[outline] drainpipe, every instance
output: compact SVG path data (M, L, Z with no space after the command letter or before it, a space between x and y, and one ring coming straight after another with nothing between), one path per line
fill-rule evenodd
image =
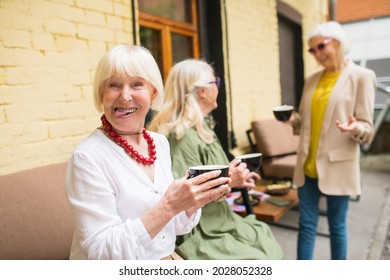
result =
M336 19L336 10L337 0L329 0L329 20L331 21L335 21Z
M136 45L137 45L137 30L136 19L135 4L135 0L131 0L131 9L132 21L133 37L133 44Z
M228 85L228 95L229 109L228 107L229 113L228 111L230 122L230 128L228 125L228 146L230 143L230 149L234 149L238 146L237 143L234 131L233 123L232 94L231 88L230 69L229 47L228 36L228 28L227 9L227 5L226 0L224 0L222 4L223 6L224 19L225 37L225 48L227 60L227 63L225 64L227 72L228 79L227 87Z

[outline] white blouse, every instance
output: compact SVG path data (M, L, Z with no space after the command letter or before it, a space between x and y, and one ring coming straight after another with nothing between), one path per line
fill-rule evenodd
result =
M66 178L66 188L68 199L72 207L75 228L71 250L70 259L160 259L174 252L176 235L182 235L189 232L199 221L201 213L200 208L190 219L184 211L175 216L152 240L139 217L160 200L173 180L169 146L167 139L159 134L150 132L156 143L155 179L153 183L149 178L125 152L122 148L105 136L103 132L97 129L76 148L68 163Z

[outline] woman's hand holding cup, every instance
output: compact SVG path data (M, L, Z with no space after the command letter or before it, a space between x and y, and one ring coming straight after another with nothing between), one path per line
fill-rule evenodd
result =
M186 211L188 216L190 216L198 209L209 203L217 200L229 191L229 187L230 179L225 171L220 169L217 169L212 171L202 172L194 176L190 176L191 170L187 172L186 176L174 181L168 189L164 197L168 206L174 215L182 211Z

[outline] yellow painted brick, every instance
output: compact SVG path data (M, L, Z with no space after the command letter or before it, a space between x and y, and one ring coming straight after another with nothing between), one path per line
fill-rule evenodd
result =
M20 85L14 86L2 85L0 88L0 104L5 105L16 104L20 104L24 102L28 103L40 96L42 93L37 85L22 86Z
M35 0L30 2L30 13L38 18L42 18L44 20L53 18L67 21L76 22L82 22L84 18L84 13L83 9L78 8L72 5L71 7L68 3L61 3L48 0L42 1ZM95 2L94 0L90 2Z
M120 31L116 31L115 34L115 42L118 44L132 44L133 40L132 34L131 33L127 33Z
M92 114L88 116L89 117L85 119L85 133L89 134L90 133L97 127L99 127L101 124L100 120L101 114L95 111L95 114Z
M90 75L89 74L85 69L78 68L68 73L67 78L68 82L72 84L73 85L86 85L91 83Z
M53 163L66 162L74 149L75 143L75 139L57 139L43 142L30 143L19 147L19 149L0 149L0 171L1 175L22 170L28 169Z
M32 84L36 82L36 69L32 68L16 67L12 67L14 68L6 68L5 75L5 84L10 85L25 85Z
M0 46L0 55L1 67L12 66L18 65L17 64L15 56L15 52L13 48L4 48L1 43ZM1 36L0 39L1 41Z
M131 19L123 19L123 31L127 33L128 32L133 33L132 24L133 24Z
M88 57L90 55L82 52L47 52L45 59L45 64L49 67L53 67L58 69L58 71L63 71L64 73L60 73L61 76L67 71L72 71L76 68L81 69L88 69L90 64ZM64 77L62 76L61 78L63 81Z
M27 48L31 48L31 36L30 32L11 29L3 29L2 32L3 45L6 47L14 47Z
M83 118L91 114L95 114L95 109L92 102L88 100L88 101L73 102L61 103L52 104L45 109L45 119L48 120L71 119L72 118Z
M108 15L106 16L107 22L107 27L118 30L123 30L123 19L121 17Z
M2 9L0 7L0 27L9 29L10 28L18 30L31 31L37 31L42 30L42 28L41 21L35 17L31 15L17 11Z
M81 9L76 7L72 7L64 6L66 7L62 8L62 12L58 15L59 18L70 21L79 23L80 22L84 22L85 18L84 13L84 9Z
M60 95L59 99L58 100L62 102L74 102L83 101L83 97L81 88L80 86L76 86L68 85L69 86L65 86L59 91Z
M88 40L89 51L91 51L96 52L100 54L100 57L107 49L107 44L105 42L99 41ZM95 61L97 64L97 62L99 58L98 57Z
M60 83L53 81L55 82L49 82L44 84L28 86L24 87L25 89L21 90L14 98L7 98L10 100L17 100L17 102L13 102L14 104L31 103L31 100L42 102L42 107L46 106L46 104L57 103L75 102L82 101L83 99L80 87L72 85L68 83Z
M24 86L0 86L0 104L5 105L10 105L17 104L15 105L28 104L32 102L42 102L42 104L51 103L74 102L85 100L82 94L81 88L77 86L73 86L67 83L61 84L54 82L50 82L43 84L44 83Z
M67 35L71 36L75 36L77 31L76 25L74 23L64 20L56 18L52 18L48 19L44 19L44 27L47 32L55 34Z
M12 18L11 14L15 13L14 11L6 10L5 8L1 8L1 5L0 8L0 28L12 28ZM1 35L0 33L0 37L1 39Z
M87 85L85 86L81 86L79 87L81 92L81 96L83 100L93 100L93 89L92 85Z
M43 106L38 106L39 102L35 103L25 104L15 104L4 106L5 114L7 122L13 124L22 123L26 122L26 118L28 115L28 121L31 122L42 120L44 117L45 111L46 111Z
M105 14L101 12L91 11L87 11L89 10L85 11L85 17L83 22L87 24L102 26L106 26L106 23Z
M112 1L106 0L95 1L85 0L75 0L75 3L77 7L84 8L95 11L99 11L99 12L112 14L113 12L113 8Z
M43 68L35 67L18 67L6 68L5 76L6 84L11 85L41 85L53 85L57 83L63 83L64 75L75 75L71 73L77 70L73 69L69 69L57 68L55 64L50 67ZM79 81L86 76L78 78L74 78Z
M55 41L56 49L61 52L87 51L88 49L88 42L85 40L79 39L72 37L60 35L55 35Z
M0 124L4 124L6 120L5 119L5 114L4 109L2 105L0 105Z
M0 85L4 85L5 83L5 68L0 68ZM0 103L1 105L1 101Z
M42 65L43 57L42 53L38 51L33 50L29 49L4 48L3 48L0 45L0 59L2 66L8 66L27 65L31 66Z
M25 122L23 123L6 123L2 124L2 137L0 137L0 147L11 147L23 145L29 143L40 142L48 140L48 127L46 123L42 122ZM25 121L28 115L26 114L24 114Z
M49 138L51 139L56 138L73 137L71 136L84 135L85 133L84 126L84 120L80 119L74 119L72 120L53 121L49 123Z
M80 38L87 39L102 41L109 42L113 42L114 40L114 35L112 31L105 28L94 26L82 24L79 24L77 29L77 33Z
M74 1L72 0L55 0L55 2L66 5L67 6L72 6L74 5Z
M18 11L25 12L29 12L30 5L29 1L15 1L11 0L5 1L7 0L2 0L0 3L0 8L5 10Z
M36 33L32 35L32 45L34 49L39 50L44 50L53 51L55 50L55 46L54 41L52 34L42 34L44 33L36 34Z
M124 18L131 18L131 7L130 3L125 4L121 3L116 3L115 1L114 6L114 14L120 16Z

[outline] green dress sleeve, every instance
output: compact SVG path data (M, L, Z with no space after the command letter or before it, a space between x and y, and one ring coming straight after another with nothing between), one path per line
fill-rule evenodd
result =
M172 134L168 138L170 143L170 147L172 162L172 171L175 178L180 178L185 175L189 167L198 165L221 164L228 164L229 162L227 157L216 135L214 133L214 139L213 143L209 144L204 143L203 141L198 135L195 129L191 128L187 132L179 141Z

